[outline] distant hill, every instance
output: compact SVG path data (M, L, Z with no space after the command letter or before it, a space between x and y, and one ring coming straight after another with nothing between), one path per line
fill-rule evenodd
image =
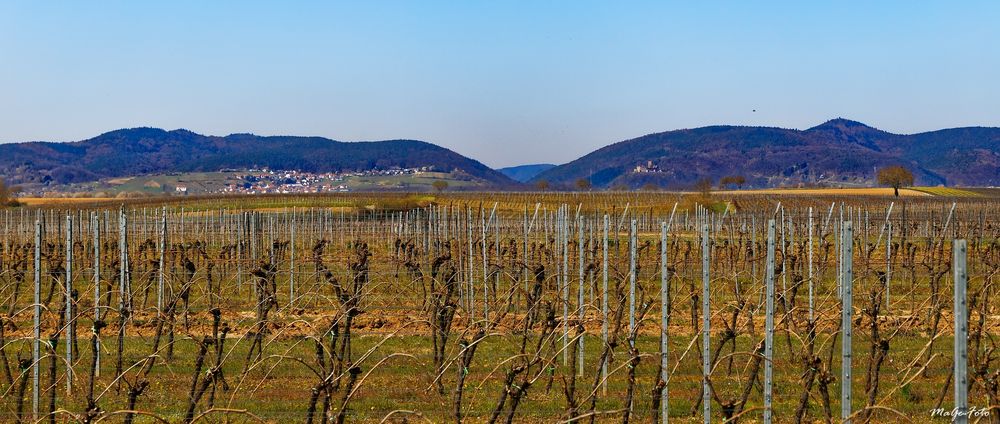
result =
M429 166L440 172L450 172L458 177L479 180L485 185L502 187L518 184L506 176L478 162L436 145L416 140L399 140L368 142L341 142L319 137L259 136L248 134L235 134L223 137L202 135L182 129L170 131L153 128L134 128L112 131L87 140L64 143L40 142L0 144L0 176L6 177L10 183L28 185L80 183L106 178L177 172L214 171L227 168L264 168L312 172L357 171L395 167L410 168Z
M534 177L532 181L544 180L555 185L569 186L579 179L586 178L596 187L639 187L653 185L665 188L689 188L699 179L710 178L717 184L722 176L738 175L746 177L746 187L794 186L799 184L856 185L870 184L875 178L875 169L889 165L902 165L914 171L917 185L982 186L1000 186L1000 128L975 127L949 129L910 135L892 134L851 120L835 119L806 130L763 127L713 126L656 133L606 146L569 163L552 168Z
M531 164L525 165L501 168L497 170L515 181L523 182L527 182L540 173L557 166L553 164Z

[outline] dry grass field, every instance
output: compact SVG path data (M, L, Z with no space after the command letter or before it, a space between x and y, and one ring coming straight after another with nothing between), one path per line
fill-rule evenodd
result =
M878 188L799 188L764 189L725 191L719 191L718 194L723 195L777 195L802 196L893 196L893 188L878 187ZM910 197L915 196L927 196L936 195L936 193L923 191L918 189L905 188L899 190L900 196Z
M17 199L17 201L27 206L68 206L84 204L99 203L104 203L114 201L117 199L111 198L86 198L56 197L21 197Z

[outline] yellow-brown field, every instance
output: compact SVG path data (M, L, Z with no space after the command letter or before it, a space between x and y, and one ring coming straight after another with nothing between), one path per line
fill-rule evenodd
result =
M117 200L113 198L91 198L55 197L22 197L17 199L17 201L28 206L54 206L73 205L108 202Z
M725 191L719 191L718 194L725 195L778 195L803 196L895 196L892 188L877 187L879 188L788 188L749 190ZM931 196L935 194L907 188L903 188L899 190L899 195L908 197L917 196Z

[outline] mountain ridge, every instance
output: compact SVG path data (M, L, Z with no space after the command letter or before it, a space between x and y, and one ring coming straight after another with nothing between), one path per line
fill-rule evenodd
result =
M724 176L739 175L747 179L746 187L765 187L811 185L872 185L878 168L890 165L901 165L913 170L919 185L1000 185L1000 127L962 127L912 134L893 134L850 119L836 118L804 130L759 126L717 125L653 133L607 145L570 162L545 171L534 177L531 182L545 181L555 185L570 186L577 180L586 179L596 187L636 188L646 186L678 189L691 187L699 180L708 178L716 182Z
M555 164L543 163L538 164L527 164L501 168L496 169L500 172L514 180L522 183L530 180L538 174L556 166Z
M851 119L835 118L804 130L763 126L716 125L652 133L604 146L563 165L533 164L494 170L476 160L428 142L407 139L345 142L317 136L260 135L236 132L225 136L202 135L182 128L172 130L150 127L116 129L85 140L69 142L32 142L0 144L0 175L14 185L67 184L167 172L198 172L259 167L317 172L333 172L430 166L441 172L450 172L460 178L480 181L483 186L520 189L522 182L547 182L554 188L573 188L577 180L586 179L596 188L638 188L648 186L686 190L705 177L717 182L722 177L739 175L747 179L743 187L770 187L811 185L844 186L873 185L878 167L900 164L912 170L919 185L1000 186L1000 128L979 126L951 128L912 134L894 134Z
M225 168L264 167L274 169L293 169L310 172L356 171L396 167L407 168L429 166L442 172L456 173L465 178L478 179L490 186L515 186L516 182L477 161L445 148L424 141L403 139L380 141L343 142L322 137L278 136L262 136L244 133L236 133L225 136L202 135L185 129L168 130L150 127L139 127L113 130L85 140L70 142L33 142L0 144L0 175L7 176L11 184L66 184L94 181L104 178L134 176L162 172L214 171Z

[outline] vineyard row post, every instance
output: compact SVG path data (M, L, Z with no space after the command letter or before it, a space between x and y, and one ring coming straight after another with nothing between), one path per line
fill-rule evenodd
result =
M963 424L968 423L968 314L966 301L967 297L967 240L954 240L953 245L954 280L954 326L955 330L954 341L954 411L953 422Z
M850 220L842 223L842 258L840 274L841 278L840 286L842 287L842 320L841 324L842 340L841 386L841 414L845 424L849 422L852 409L852 349L853 291L853 224Z
M775 220L768 220L768 232L766 260L766 273L765 277L766 291L765 297L766 307L764 356L765 354L764 391L764 414L763 423L768 424L772 422L773 356L774 310L775 280Z
M814 231L813 208L809 206L808 211L808 262L808 286L809 296L808 300L809 304L809 321L810 323L814 321L814 302L813 259L813 237Z
M629 262L630 266L629 271L629 330L631 334L635 327L635 302L636 280L637 259L636 256L637 246L636 221L633 219L630 224L629 243ZM630 341L630 345L632 346L633 341Z
M710 319L711 315L710 310L710 257L711 241L709 238L709 224L705 223L702 226L702 301L703 323L702 343L703 381L703 397L702 401L704 418L704 424L711 424L711 386L709 381L710 377L711 369L710 336Z
M608 340L608 248L609 226L609 216L604 213L603 220L602 257L602 297L601 301L602 321L602 346L607 346ZM607 395L607 361L602 362L602 394Z
M578 245L578 252L579 256L578 265L579 272L577 300L578 308L579 325L582 326L585 316L584 291L584 263L585 259L584 242L584 221L583 217L578 215L576 221L577 221ZM577 369L578 375L582 376L584 367L584 336L578 338L578 365Z
M668 421L669 409L668 398L669 369L668 371L669 341L668 331L670 312L670 304L669 281L667 255L667 240L668 224L661 221L660 247L660 269L661 279L660 283L661 309L660 374L660 379L664 385L663 389L660 395L660 409L661 423L666 424Z
M73 361L73 342L74 338L73 311L73 289L72 285L73 275L73 217L71 213L66 216L66 255L65 296L66 300L65 307L65 319L67 331L66 346L67 376L66 380L67 388L67 395L71 395L72 391L73 371L72 367ZM54 352L56 347L52 346Z
M159 246L159 264L157 287L157 314L162 318L165 278L165 254L167 246L167 221L166 208L164 208L162 212L160 229Z
M42 233L41 214L39 213L35 223L34 256L33 327L32 356L32 406L33 420L37 421L39 417L40 386L39 382L40 338L41 294L40 286L41 282L41 247Z
M289 226L290 236L289 246L290 250L289 277L289 306L294 307L296 294L295 289L295 275L296 271L295 266L295 243L296 215L295 210L293 207Z
M101 312L100 303L101 295L100 291L101 273L101 218L99 212L92 214L92 226L94 250L94 322L100 321L101 317ZM101 355L100 342L100 338L95 338L94 344L95 366L94 373L95 377L100 377L100 361Z
M562 296L561 301L563 308L563 313L562 317L563 325L563 344L562 357L564 366L568 366L569 356L569 293L568 270L568 239L569 235L568 212L568 205L562 205L559 223L560 229L560 247L562 254L562 265L560 269L561 281L561 290Z

